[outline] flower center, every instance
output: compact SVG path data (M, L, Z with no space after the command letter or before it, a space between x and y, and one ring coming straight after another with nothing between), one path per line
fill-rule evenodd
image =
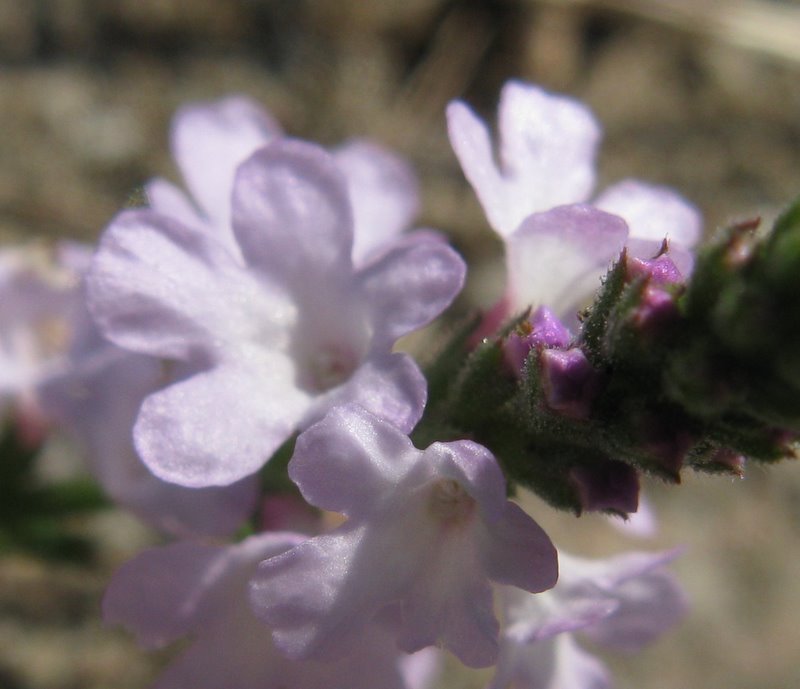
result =
M449 479L442 479L435 482L431 488L428 506L431 514L437 519L450 525L463 523L468 520L474 510L475 504L474 500L457 481Z
M351 349L333 345L323 348L311 356L308 366L308 385L316 392L324 392L341 384L351 376L358 366L359 359Z

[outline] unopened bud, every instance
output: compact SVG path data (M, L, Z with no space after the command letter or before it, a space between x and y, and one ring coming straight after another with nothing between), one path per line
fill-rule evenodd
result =
M586 511L610 511L624 516L637 511L640 488L638 474L634 468L620 461L609 460L604 462L589 465L573 467L569 473L570 481L575 489L582 507Z
M732 474L740 478L744 477L744 471L746 459L743 455L729 448L719 448L712 456L709 461L714 468L727 473Z
M633 309L632 322L638 331L648 334L657 335L676 322L679 317L679 312L674 295L655 284L647 284L643 290L640 303Z
M567 350L551 349L543 350L539 360L546 405L552 410L572 418L584 419L589 417L592 403L596 395L598 380L597 374L580 348L572 348Z
M629 281L642 277L648 278L652 284L662 285L679 283L683 282L683 276L668 254L663 253L652 259L642 259L626 255L626 275Z
M513 371L521 374L525 362L531 350L535 348L568 348L572 336L569 330L551 310L543 306L538 309L514 331L509 334L504 343L504 350L506 359Z
M676 483L680 483L680 472L687 454L694 444L695 440L688 432L680 428L675 428L652 418L646 425L643 447L655 463L654 469L659 470L661 474Z

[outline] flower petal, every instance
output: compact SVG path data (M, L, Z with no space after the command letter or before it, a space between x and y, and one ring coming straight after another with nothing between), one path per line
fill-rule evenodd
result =
M90 469L111 498L160 530L180 537L229 535L254 511L258 494L257 483L250 479L244 479L230 486L190 489L161 481L150 472L135 452L131 432L143 398L155 390L163 381L163 365L159 360L130 353L105 343L79 361L63 376L50 380L41 390L41 398L49 414L67 427L85 447Z
M225 568L224 553L217 547L188 542L180 542L167 547L147 550L122 566L115 574L106 592L103 602L103 616L106 624L122 624L135 633L140 644L151 648L160 647L190 632L202 612L202 600Z
M158 478L184 486L199 487L230 484L257 471L289 436L308 405L308 397L294 386L293 366L280 355L263 352L264 360L251 369L226 364L197 374L148 397L143 404L133 432L136 448L145 463ZM265 370L265 375L254 375L255 370Z
M565 634L553 638L522 646L503 646L496 673L487 689L506 689L509 685L519 689L611 689L611 680L606 667L598 659L582 650L569 635Z
M448 307L463 286L466 270L466 266L458 254L443 242L430 240L424 235L415 239L403 242L364 269L359 275L371 307L375 326L375 339L379 346L391 346L396 339L429 323Z
M383 499L385 493L398 483L418 455L409 438L395 427L372 416L356 405L334 407L323 420L314 425L299 436L289 466L289 476L296 483L307 500L319 508L352 516L362 516L370 511L373 505ZM391 458L391 464L383 458Z
M591 111L582 103L569 97L551 94L536 86L513 80L506 83L501 92L498 110L498 127L500 134L500 159L505 178L512 182L510 203L516 212L509 223L508 232L513 231L528 214L565 204L587 201L595 183L595 156L600 137L600 128Z
M352 273L353 220L345 179L328 153L315 145L294 140L278 140L256 152L239 167L234 188L233 205L233 227L246 262L304 295L325 291L327 281Z
M173 120L171 140L173 154L192 196L214 225L224 228L230 226L230 204L236 167L257 149L281 134L280 126L267 112L254 102L244 96L232 96L213 103L202 103L185 106L178 111Z
M482 206L490 224L500 235L507 235L515 229L514 218L517 214L507 207L505 183L494 161L491 138L486 126L467 105L459 101L449 103L446 111L449 137L451 145L459 161L465 176L471 185Z
M570 98L549 94L538 87L510 80L502 90L498 111L499 149L499 168L493 157L490 136L484 124L463 104L456 102L448 106L448 126L451 143L467 178L473 187L493 228L504 238L514 232L526 216L558 205L586 201L594 185L594 157L600 134L599 127L590 111L582 104Z
M369 141L356 139L348 142L333 151L335 162L346 178L354 216L354 236L353 259L356 264L362 263L369 255L397 237L409 227L419 208L417 182L411 167L399 156Z
M167 358L189 359L200 350L208 350L219 337L218 331L225 332L240 327L234 322L240 315L233 306L249 304L258 288L255 282L247 280L235 261L222 245L206 235L148 210L124 211L114 219L104 234L87 277L89 307L104 335L120 346L139 352Z
M157 213L171 218L190 228L201 228L207 223L198 213L197 209L183 191L165 179L157 178L148 182L145 186L145 192L151 209Z
M627 246L631 255L649 260L658 253L665 239L669 240L669 255L683 276L690 275L694 261L693 253L688 250L695 245L702 233L702 218L699 210L670 188L648 184L635 180L625 180L609 187L593 202L596 207L624 218L630 230Z
M331 409L340 405L352 403L357 404L381 419L390 423L404 432L410 432L422 416L427 398L427 381L413 358L405 354L393 353L374 355L363 361L350 378L324 395L315 399L300 424L301 428L306 427L319 420Z
M623 248L627 235L627 227L621 218L585 205L561 206L546 212L534 214L525 219L517 231L507 238L507 259L513 311L518 312L530 306L546 305L565 321L574 321L574 311L581 307L599 286L602 275Z
M484 533L485 539L481 547L484 568L489 578L497 583L515 586L532 593L542 592L553 587L558 579L558 560L556 550L550 539L541 527L517 505L507 501L502 518L489 525Z
M631 553L606 560L606 576L616 580L612 594L620 603L615 612L595 625L581 631L594 642L615 650L636 651L653 641L674 625L685 615L688 605L685 594L671 573L661 567L679 554L679 549L660 553Z
M251 600L255 614L274 629L273 638L276 645L289 657L295 660L309 658L328 660L348 654L359 641L360 635L384 601L396 598L398 582L409 567L406 553L398 552L388 540L372 538L366 528L356 528L346 524L331 534L310 539L285 553L262 562L251 584Z
M469 667L486 667L495 663L497 658L499 626L493 610L492 588L483 576L469 543L450 538L434 546L435 551L428 554L427 565L414 580L414 585L402 607L402 625L397 644L408 653L431 645L447 648Z
M636 180L628 179L613 185L605 190L593 203L596 207L624 218L630 230L630 238L649 243L653 250L648 253L634 253L638 257L649 258L656 253L665 238L673 245L689 248L695 245L699 238L702 230L702 218L698 209L668 187L651 185Z
M114 575L103 599L103 616L106 624L123 624L137 635L139 643L148 647L160 647L195 630L224 610L214 610L220 601L214 590L221 587L224 593L226 579L236 575L243 561L255 563L262 559L275 555L299 543L303 537L294 534L272 533L252 537L235 546L225 548L191 542L181 542L145 550L132 560L124 564Z

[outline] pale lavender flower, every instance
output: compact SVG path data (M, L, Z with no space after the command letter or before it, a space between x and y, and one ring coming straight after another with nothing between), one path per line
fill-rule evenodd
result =
M467 105L459 101L452 102L447 110L450 139L465 174L475 190L491 225L504 238L513 233L528 215L558 206L589 201L595 182L595 156L600 137L600 128L590 110L583 104L569 97L551 94L536 86L511 80L502 89L498 109L498 163L494 158L489 130ZM696 209L671 190L627 179L608 189L593 202L597 207L625 218L634 239L654 242L652 255L665 238L683 246L690 246L698 239L701 222Z
M49 422L46 412L42 409L38 389L42 383L61 370L64 365L71 337L73 319L81 304L80 271L61 255L66 246L31 245L26 247L7 248L0 252L0 410L4 414L13 413L18 431L24 441L34 444L41 442Z
M681 619L687 608L686 597L672 576L663 566L678 556L678 550L658 553L632 552L601 560L578 559L560 552L560 576L558 584L551 590L535 596L512 589L503 590L506 625L501 638L501 649L495 675L487 689L608 689L611 685L610 675L602 662L579 648L572 635L578 634L600 646L617 651L634 652L652 642Z
M153 689L362 689L426 689L436 660L429 657L401 657L388 635L379 628L370 629L351 654L335 662L290 661L274 647L269 629L256 619L248 606L247 583L259 561L278 554L300 542L304 537L288 533L269 533L250 537L237 545L219 546L182 542L145 551L121 567L112 579L103 602L104 620L110 624L122 624L135 633L140 643L147 648L159 648L186 636L191 636L191 643L156 680Z
M90 309L104 334L119 346L148 355L178 360L190 370L183 379L144 399L134 432L137 451L154 473L165 480L193 487L229 484L256 471L295 430L308 426L338 403L357 402L408 431L417 422L425 402L425 379L410 356L390 353L397 338L428 323L448 305L464 283L464 262L445 244L424 235L402 241L360 267L352 264L353 220L346 180L328 153L311 144L279 138L256 152L238 167L232 198L232 226L238 250L233 253L226 242L150 209L128 210L117 216L106 230L87 279Z
M251 586L255 612L274 629L275 643L291 657L337 657L357 645L368 624L377 619L393 629L401 649L412 652L433 644L449 650L470 666L488 666L496 660L498 625L493 612L490 581L539 592L552 586L557 578L556 552L543 530L515 504L507 500L504 477L494 457L486 449L470 441L435 443L423 451L416 449L403 432L356 406L338 407L299 437L288 471L309 502L323 509L343 513L349 519L334 532L308 540L283 554L263 562Z
M634 538L645 539L654 537L658 531L658 520L655 512L650 502L645 494L640 491L637 510L624 516L618 515L608 515L608 520L611 525L625 535Z
M509 314L530 306L547 305L564 319L599 287L599 279L625 244L634 255L648 258L657 252L666 236L670 240L672 255L684 274L691 268L691 257L685 249L695 243L701 230L698 211L669 189L628 179L611 187L593 201L594 208L568 205L588 203L595 181L594 161L601 130L587 107L571 98L550 94L533 85L511 80L502 90L498 111L498 162L494 159L491 138L485 125L463 102L452 102L447 110L450 141L466 175L480 200L490 224L505 241L509 275L506 301ZM625 222L607 215L621 216Z

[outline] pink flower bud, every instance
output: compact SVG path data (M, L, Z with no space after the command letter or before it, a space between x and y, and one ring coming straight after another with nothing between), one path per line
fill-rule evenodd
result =
M569 330L551 310L543 306L537 310L513 332L508 335L504 344L504 349L507 361L515 373L520 374L530 351L534 348L559 348L564 349L568 347L571 339L571 334Z
M643 259L634 257L630 255L626 255L626 271L628 279L631 280L642 277L646 277L650 278L650 282L658 285L678 283L683 282L683 276L680 271L667 253L662 253L652 259Z
M678 308L673 295L655 284L649 282L644 289L641 301L633 311L632 322L637 329L645 334L656 335L661 333L676 321L679 315Z

